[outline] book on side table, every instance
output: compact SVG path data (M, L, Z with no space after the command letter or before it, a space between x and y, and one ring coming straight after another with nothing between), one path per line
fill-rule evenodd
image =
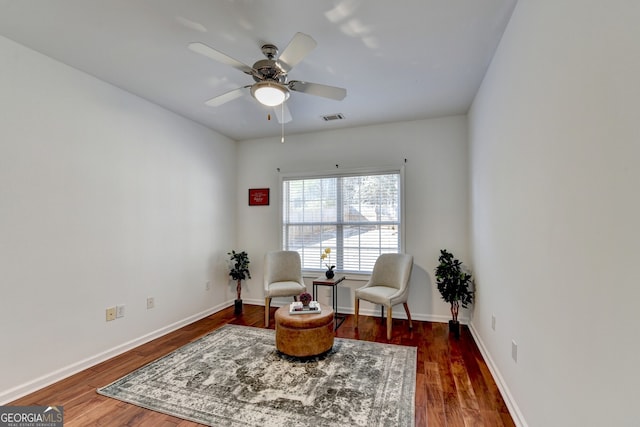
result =
M298 301L290 303L289 314L314 314L321 313L321 308L320 304L316 301L311 301L308 306L303 306L302 302Z

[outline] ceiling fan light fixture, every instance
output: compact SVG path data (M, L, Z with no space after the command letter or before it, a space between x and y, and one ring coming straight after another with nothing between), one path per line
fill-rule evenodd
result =
M251 88L251 95L263 105L273 107L281 104L289 98L289 89L285 86L275 82L265 81L254 83Z

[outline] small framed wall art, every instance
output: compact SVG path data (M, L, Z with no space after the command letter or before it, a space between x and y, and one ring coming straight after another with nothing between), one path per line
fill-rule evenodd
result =
M248 201L249 206L264 206L269 205L269 196L270 188L255 188L253 189L249 189L248 191L249 203Z

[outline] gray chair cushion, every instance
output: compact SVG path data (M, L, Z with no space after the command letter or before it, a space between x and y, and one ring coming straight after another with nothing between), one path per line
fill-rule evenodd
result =
M367 284L355 291L355 298L365 300L376 304L380 304L390 307L394 305L406 302L408 297L408 286L413 263L413 259L412 255L404 254L382 254L377 259L370 279Z
M301 266L301 261L299 253L295 251L276 251L274 252L269 252L265 255L264 270L264 285L265 297L273 297L296 296L305 291L306 287L303 280Z

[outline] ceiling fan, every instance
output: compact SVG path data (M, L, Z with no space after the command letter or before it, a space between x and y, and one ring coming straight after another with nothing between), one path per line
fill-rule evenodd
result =
M285 103L289 97L290 91L294 91L341 101L346 95L346 89L332 86L295 80L288 80L288 72L306 57L317 45L316 41L308 35L298 32L293 37L283 52L278 57L278 48L272 44L265 44L260 48L267 59L257 60L251 67L201 42L189 43L188 48L195 52L237 69L253 77L255 83L235 89L217 96L204 103L214 108L244 95L248 87L252 96L259 102L268 107L282 106L278 108L273 108L279 123L285 123L291 121L291 115Z

